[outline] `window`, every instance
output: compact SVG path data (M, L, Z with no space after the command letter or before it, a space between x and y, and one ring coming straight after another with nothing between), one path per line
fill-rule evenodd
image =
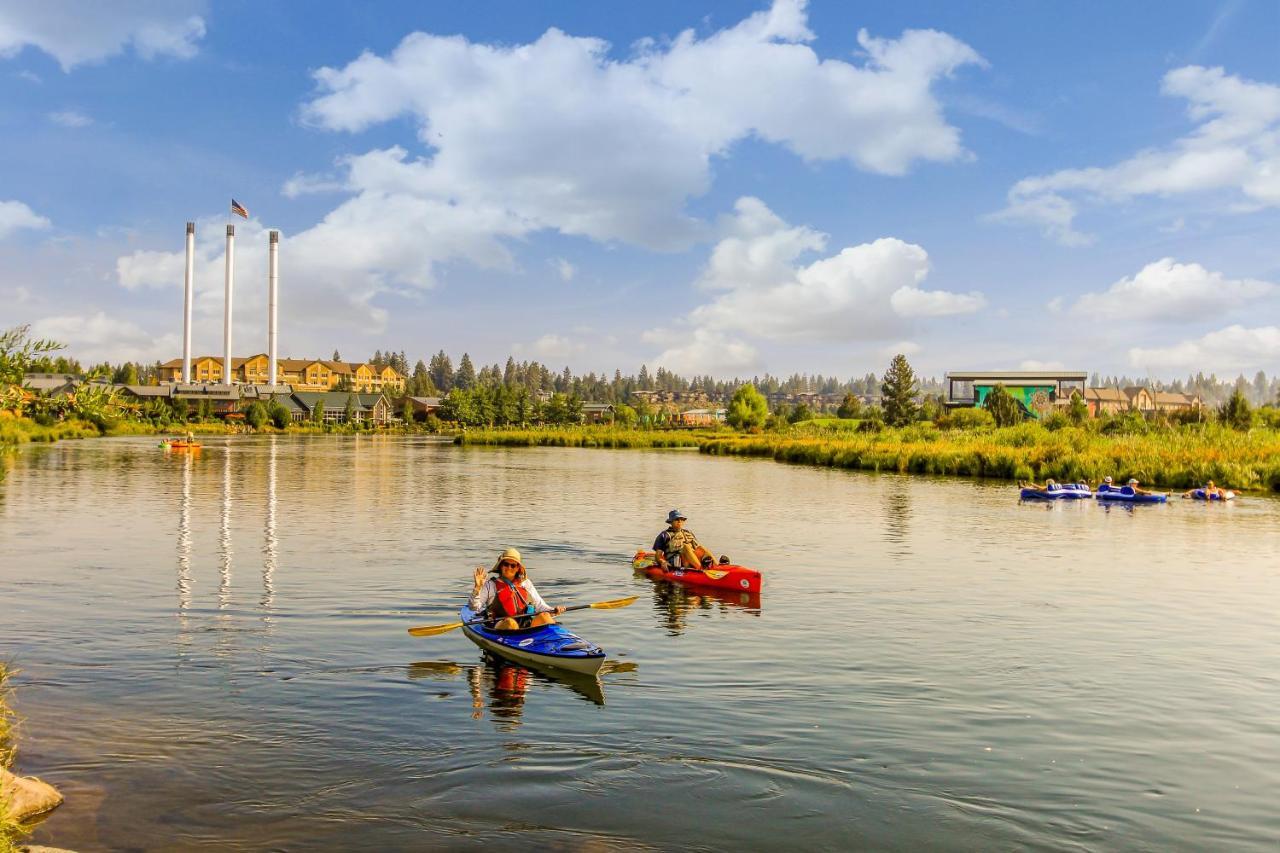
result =
M951 390L950 395L950 400L963 401L972 401L974 398L974 383L970 380L951 380L950 386Z

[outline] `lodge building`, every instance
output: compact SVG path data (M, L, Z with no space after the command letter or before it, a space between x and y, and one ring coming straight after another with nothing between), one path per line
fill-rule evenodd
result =
M192 382L204 384L287 385L296 391L325 392L341 387L367 393L398 393L403 391L407 378L390 366L379 367L368 363L352 363L332 360L278 359L276 382L270 382L268 375L268 355L260 353L246 358L232 358L232 375L229 383L223 378L223 358L202 355L192 359ZM161 381L182 382L182 358L171 360L161 365Z

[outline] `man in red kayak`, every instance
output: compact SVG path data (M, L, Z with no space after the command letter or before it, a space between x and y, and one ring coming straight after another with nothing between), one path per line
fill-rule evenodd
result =
M709 551L701 546L692 532L684 529L684 523L687 519L678 509L672 509L667 516L668 528L660 533L655 541L653 549L658 565L664 569L678 566L688 569L704 569L710 567L715 563ZM720 561L722 565L730 563L727 556L721 556Z
M496 577L486 579L486 571L483 566L475 568L474 584L470 602L471 609L478 614L483 613L495 621L494 630L514 630L551 624L555 621L553 617L564 612L564 606L552 607L545 602L529 579L519 551L509 547L499 557L491 571Z

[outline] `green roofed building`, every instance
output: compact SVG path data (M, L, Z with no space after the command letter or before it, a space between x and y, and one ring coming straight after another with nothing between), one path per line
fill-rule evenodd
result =
M389 423L392 418L391 406L384 394L344 392L296 392L291 395L291 403L286 403L294 420L303 421L312 419L316 406L322 407L324 422L339 423L345 421L348 403L352 405L354 417L357 422L381 425Z

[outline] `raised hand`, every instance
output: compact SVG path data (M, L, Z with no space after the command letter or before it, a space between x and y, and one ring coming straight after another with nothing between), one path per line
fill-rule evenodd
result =
M482 566L477 566L473 575L474 585L478 590L485 583L486 577L486 569Z

